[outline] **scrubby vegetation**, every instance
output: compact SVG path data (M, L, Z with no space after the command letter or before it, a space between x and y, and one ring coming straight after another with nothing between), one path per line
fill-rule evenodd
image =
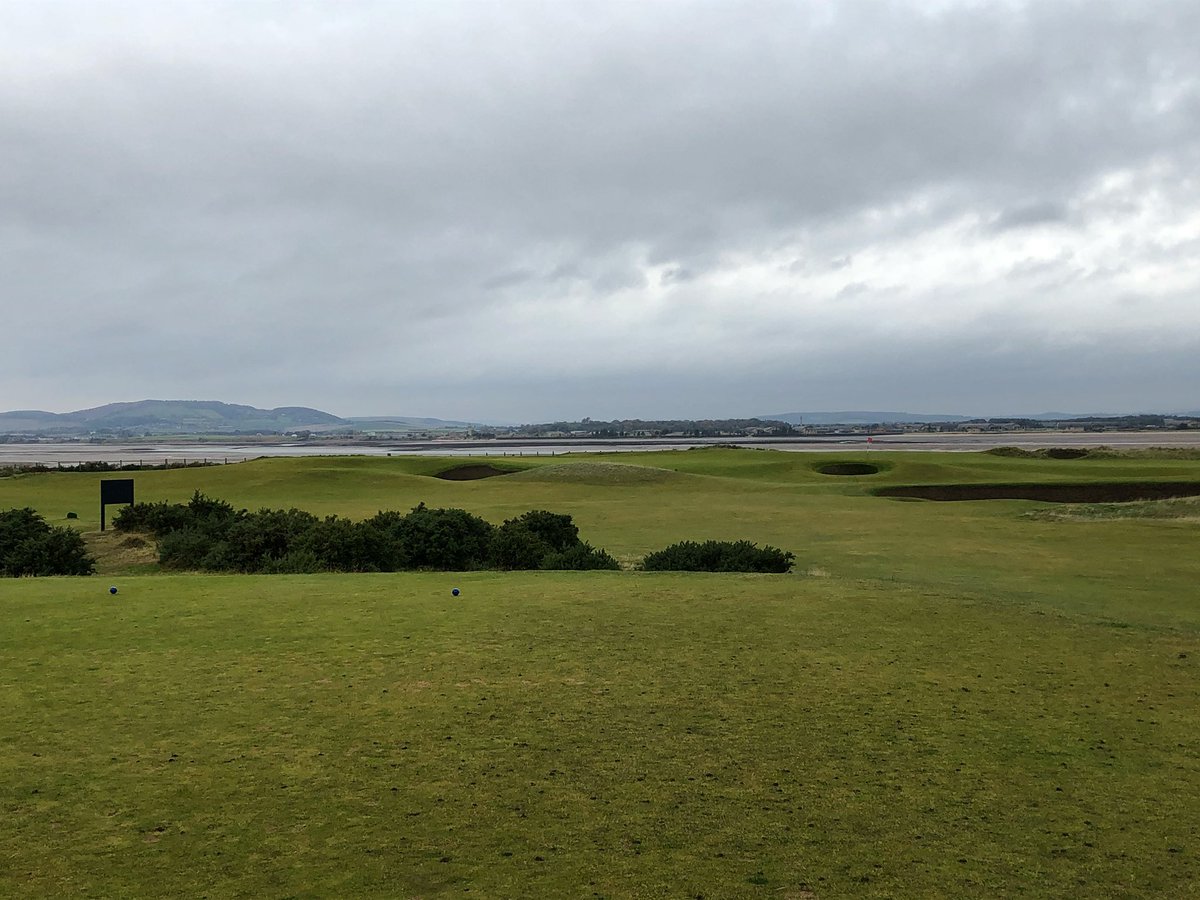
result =
M700 543L688 541L676 543L646 556L641 567L648 571L684 571L785 573L791 570L795 557L792 552L769 546L760 548L748 541L709 541Z
M583 540L570 515L534 509L495 526L479 516L459 508L428 508L423 502L409 512L383 511L359 523L336 515L322 519L300 509L235 510L229 503L196 492L186 505L161 502L138 504L121 509L113 524L120 531L152 534L157 538L160 564L167 569L279 574L321 572L375 572L417 570L465 571L487 569L512 570L619 570L615 557ZM790 572L795 556L790 552L745 541L681 542L646 556L640 566L644 570L779 573Z
M1194 497L1163 499L1122 503L1106 503L1072 504L1034 510L1024 513L1022 518L1045 521L1088 521L1095 522L1126 519L1187 520L1195 521L1200 520L1200 498Z
M29 507L8 510L0 514L0 575L10 577L56 575L88 575L94 571L94 561L88 552L81 536L71 528L49 525L42 516Z
M165 568L249 573L368 572L411 570L544 569L617 569L619 565L609 554L582 541L571 516L535 509L496 526L464 509L427 507L423 502L406 514L387 510L359 523L336 515L322 519L300 509L235 510L229 503L196 492L187 504L160 502L127 506L115 517L114 526L121 531L153 534L158 540L160 562Z
M99 473L137 471L150 471L168 469L209 467L223 464L217 461L177 459L146 463L141 462L133 463L98 461L83 461L75 463L60 463L54 466L37 463L0 466L0 478L5 478L53 472Z

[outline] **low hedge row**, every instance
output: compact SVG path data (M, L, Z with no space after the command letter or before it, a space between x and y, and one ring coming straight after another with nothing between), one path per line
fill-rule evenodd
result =
M153 503L124 507L113 522L119 530L153 534L158 540L160 564L169 569L275 573L330 571L365 572L423 569L443 570L506 569L618 569L618 564L609 554L582 541L570 516L541 510L530 511L496 526L462 509L430 509L422 503L408 513L382 511L361 523L333 516L322 519L300 509L245 511L197 492L187 504Z
M248 511L196 492L187 504L153 503L124 507L113 521L118 530L153 534L158 539L159 561L165 568L249 573L360 572L415 570L570 570L619 569L613 556L582 540L570 515L534 509L496 526L469 512L453 508L428 508L422 503L408 513L383 511L360 523L335 516L322 519L300 509ZM648 571L691 571L781 573L791 570L795 554L769 546L760 548L748 541L681 542L648 555L638 567Z

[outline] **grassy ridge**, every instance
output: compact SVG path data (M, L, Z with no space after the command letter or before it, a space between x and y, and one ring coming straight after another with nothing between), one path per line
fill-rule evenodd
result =
M1200 575L1194 522L1167 519L1108 522L1101 529L1073 521L1031 521L1021 515L1046 505L1023 501L992 501L954 504L903 502L870 496L868 490L884 484L1097 480L1194 480L1200 477L1200 461L1171 459L1017 460L985 454L863 453L884 471L875 476L821 476L816 469L846 456L738 450L704 450L595 457L506 459L499 462L528 469L523 474L470 482L443 481L430 475L457 463L443 459L337 457L263 460L223 467L143 473L136 478L139 500L186 500L196 488L245 508L297 506L321 515L370 516L383 507L404 510L418 504L461 506L496 523L534 507L572 513L584 537L628 564L676 540L752 540L797 552L799 571L815 567L836 578L880 580L921 589L951 589L972 598L1034 605L1126 624L1195 628L1200 622L1192 589ZM0 507L31 503L53 521L77 510L83 529L97 529L97 475L55 474L0 480Z
M319 457L262 459L226 466L135 473L139 500L184 500L197 488L241 506L298 506L314 512L366 517L384 506L412 505L422 499L431 505L482 503L500 509L509 507L504 498L531 496L569 500L589 498L598 485L621 490L669 489L669 493L769 491L789 486L828 495L862 495L866 488L887 485L960 483L1161 480L1195 480L1200 474L1200 460L1126 457L1055 460L999 457L989 454L868 452L854 457L881 467L879 475L846 477L822 475L817 471L822 465L847 461L847 454L818 454L714 449L646 453L488 459L494 465L525 471L515 477L468 482L443 481L430 475L470 461L412 457ZM35 502L48 519L61 518L69 510L79 513L86 527L98 528L97 483L101 477L129 477L55 472L0 479L0 507Z
M795 897L908 896L1191 896L1200 884L1200 624L1198 525L1193 517L1042 518L1049 505L1023 501L902 502L869 495L878 484L1163 480L1200 478L1200 461L1181 459L1014 459L985 454L869 453L878 476L821 476L814 469L844 456L712 450L598 457L504 460L522 474L468 483L429 477L454 461L338 458L261 461L216 468L137 473L139 499L186 500L195 488L243 507L286 506L359 517L425 503L464 507L495 522L537 506L573 514L585 538L629 560L679 539L751 539L797 552L795 576L652 575L648 573L414 574L367 576L138 576L137 548L106 577L0 582L0 803L0 893L28 896L416 896ZM94 530L97 475L52 474L0 480L0 507L32 505L54 522L73 509Z

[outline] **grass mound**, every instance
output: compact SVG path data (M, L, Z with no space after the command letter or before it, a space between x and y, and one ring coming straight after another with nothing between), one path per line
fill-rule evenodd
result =
M940 501L962 501L1012 499L1062 503L1125 503L1133 501L1200 496L1200 482L1148 482L1109 482L1022 484L986 484L906 485L882 487L874 491L875 496L910 498Z
M878 466L872 464L857 462L848 462L844 463L832 463L820 465L815 469L821 474L835 476L861 476L878 474L880 470Z
M579 462L544 466L528 470L512 476L514 480L614 486L661 483L678 477L677 473L663 469L639 465L593 462Z

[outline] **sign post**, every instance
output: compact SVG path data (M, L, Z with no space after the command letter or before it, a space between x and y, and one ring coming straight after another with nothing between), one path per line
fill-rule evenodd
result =
M106 529L106 505L111 504L134 504L134 479L108 479L100 481L100 516L101 532Z

